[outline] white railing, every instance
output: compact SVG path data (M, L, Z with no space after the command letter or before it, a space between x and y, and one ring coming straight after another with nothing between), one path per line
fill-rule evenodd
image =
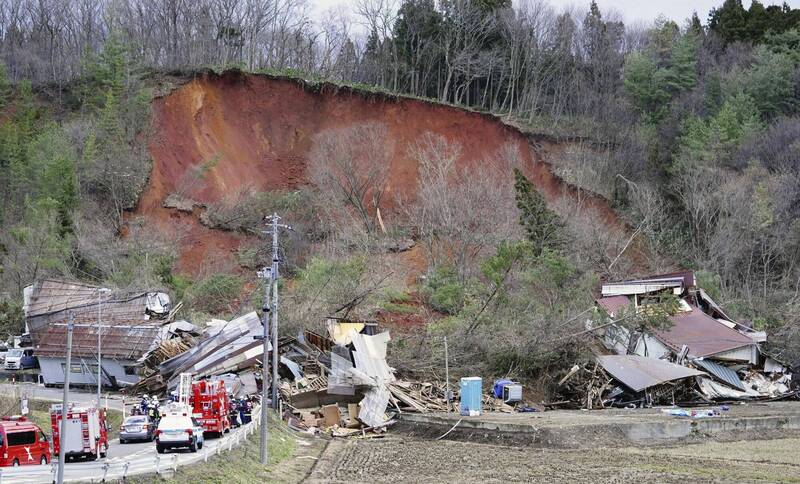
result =
M232 449L248 439L257 430L261 419L255 418L250 422L217 439L204 441L203 448L194 453L169 454L169 455L155 453L155 444L153 444L153 454L146 454L127 458L123 457L113 460L68 464L65 466L64 481L101 482L108 480L120 480L133 475L174 473L178 467L208 461L209 457ZM55 481L58 463L46 465L37 465L13 467L0 467L0 484L31 483L51 483ZM252 411L252 415L257 416L260 411L257 404Z

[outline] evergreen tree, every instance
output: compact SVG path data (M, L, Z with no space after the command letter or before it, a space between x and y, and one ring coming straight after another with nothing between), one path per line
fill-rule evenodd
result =
M694 11L690 20L688 28L687 33L691 34L699 38L705 34L704 28L702 25L698 15L696 11Z
M742 4L741 0L726 0L720 8L712 8L709 14L709 29L718 35L724 42L728 43L739 40L743 40L748 37L747 28L746 12Z
M553 249L557 247L560 236L561 223L556 214L549 210L543 197L519 169L514 169L516 200L517 206L520 211L520 223L532 245L533 255L538 257L545 249Z
M0 108L4 107L8 101L9 97L11 93L11 85L8 79L5 64L0 60Z

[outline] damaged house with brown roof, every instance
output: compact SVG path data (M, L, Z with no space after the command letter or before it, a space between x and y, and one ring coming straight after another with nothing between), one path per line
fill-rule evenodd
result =
M732 318L698 285L693 272L680 272L639 279L602 284L602 297L596 300L597 310L595 319L588 324L598 329L597 333L609 353L637 358L636 364L646 371L659 372L657 365L667 362L696 370L701 373L686 374L695 380L698 397L709 400L776 398L792 394L792 376L788 367L764 352L761 344L766 341L766 334ZM668 298L677 302L675 309L666 315L666 324L660 327L636 328L620 323L632 314L639 314ZM619 375L632 374L623 366L633 362L612 358L619 367L612 369ZM607 371L611 365L598 360Z
M165 338L169 337L163 325L169 320L172 307L168 294L158 291L136 291L128 292L112 291L78 282L45 278L24 289L24 310L27 329L31 336L34 353L40 365L42 382L47 385L63 385L66 372L67 324L71 317L74 322L70 379L72 384L93 386L97 384L98 374L97 344L98 340L98 318L100 322L101 374L102 386L119 387L133 384L140 380L137 371L143 358Z

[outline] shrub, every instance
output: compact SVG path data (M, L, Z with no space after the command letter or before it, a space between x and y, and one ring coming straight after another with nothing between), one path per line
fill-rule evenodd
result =
M465 300L465 288L461 282L456 268L451 265L442 265L435 268L433 272L428 276L422 291L428 304L437 311L452 315L456 314L463 308Z
M232 312L234 311L233 303L238 300L243 283L242 279L239 276L227 274L215 274L200 281L193 285L189 291L188 298L194 309L206 312L213 315L219 315Z

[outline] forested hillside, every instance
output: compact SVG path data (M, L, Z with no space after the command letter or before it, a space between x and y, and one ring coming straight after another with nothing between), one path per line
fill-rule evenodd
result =
M45 1L15 0L0 3L0 321L9 331L21 324L21 288L40 276L63 275L118 286L162 285L187 302L187 317L230 314L251 306L250 296L257 293L253 272L267 257L256 238L261 214L277 210L299 228L284 250L291 267L287 319L298 328L331 313L378 318L408 327L396 354L424 366L424 356L438 354L440 335L453 335L461 361L534 377L555 358L581 349L558 338L580 329L598 281L681 267L697 270L703 286L740 319L769 330L779 351L793 351L800 336L800 9L731 0L679 23L661 18L634 28L592 4L566 9L543 1L469 0L358 0L351 15L335 14L315 23L294 0L162 1ZM193 85L198 69L229 70L305 79L305 92L321 91L318 104L338 85L375 103L375 112L348 113L347 101L339 101L329 115L348 122L340 126L280 124L252 88L261 80L241 81L237 104L225 99L227 78ZM491 113L531 135L530 154L515 133L474 150L469 135L433 122L423 125L430 112L419 110L420 128L398 136L396 94ZM159 181L162 158L179 174L153 201L153 210L171 210L163 222L177 227L189 216L237 243L224 265L201 259L181 268L181 238L156 231L139 198ZM279 126L285 151L286 183L247 182L230 187L231 145L257 140L269 155L271 125ZM188 152L180 131L164 139L164 107L184 96L185 120L196 120L198 149ZM580 189L570 203L537 189L534 165L549 162L558 176ZM607 221L583 210L582 199L603 196L629 227L625 233L607 230ZM263 124L264 139L233 140L234 132ZM410 191L385 191L400 180L410 183ZM231 109L214 124L207 121L223 109ZM248 123L232 120L237 108ZM209 197L210 186L226 188Z

